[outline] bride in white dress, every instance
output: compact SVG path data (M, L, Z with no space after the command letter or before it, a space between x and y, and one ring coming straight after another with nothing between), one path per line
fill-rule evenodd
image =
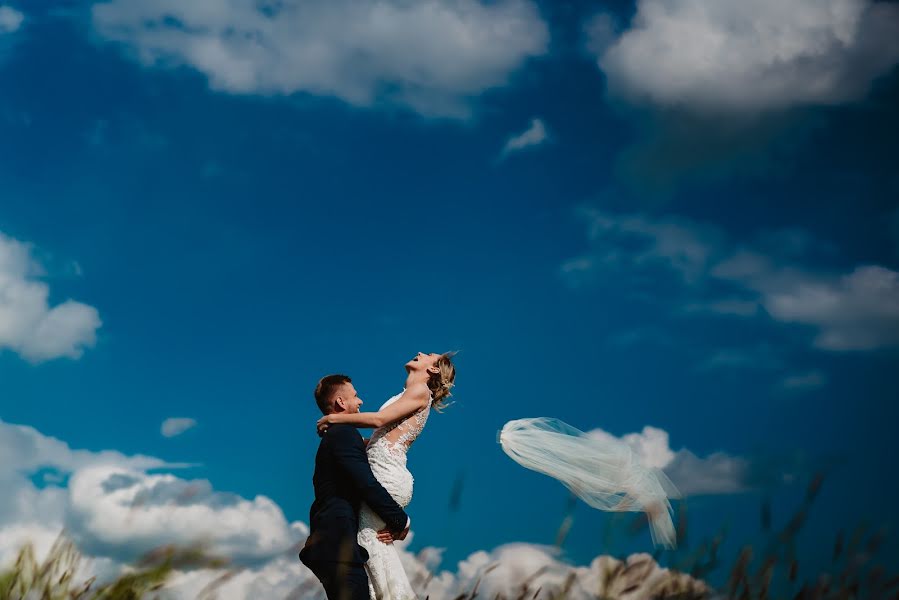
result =
M405 367L407 375L404 391L388 400L377 413L337 413L324 416L318 422L319 431L326 429L330 424L343 423L365 428L375 428L367 447L367 455L374 475L400 506L406 507L412 499L413 478L406 466L406 452L422 431L432 408L439 412L448 398L455 379L455 368L451 360L453 353L437 354L418 353ZM369 592L372 600L415 600L417 597L402 566L397 550L393 545L380 541L379 536L386 524L364 503L360 508L358 542L368 551L369 559L365 566L369 579Z

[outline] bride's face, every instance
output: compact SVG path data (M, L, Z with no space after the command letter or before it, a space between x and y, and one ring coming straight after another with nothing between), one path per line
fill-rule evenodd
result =
M406 363L405 367L408 372L417 371L424 371L437 372L436 364L442 355L435 353L428 354L419 352L413 359Z

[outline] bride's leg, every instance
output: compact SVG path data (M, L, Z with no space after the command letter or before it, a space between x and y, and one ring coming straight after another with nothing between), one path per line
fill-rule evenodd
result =
M370 595L372 600L416 600L417 596L413 590L401 562L398 549L395 544L385 544L377 539L377 532L384 528L385 524L367 505L363 504L360 509L360 529L358 535L359 544L365 548L369 555L369 559L365 566L368 574Z
M385 527L385 522L364 503L360 506L359 520L358 543L368 552L369 558L365 565L365 569L368 575L369 583L369 591L371 600L390 599L387 581L387 566L384 560L385 552L389 547L377 539L377 532Z

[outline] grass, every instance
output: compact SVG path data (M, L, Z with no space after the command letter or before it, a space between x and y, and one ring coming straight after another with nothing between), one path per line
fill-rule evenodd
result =
M678 551L671 554L671 568L661 569L657 564L661 551L653 555L637 554L622 560L603 556L596 562L598 586L587 593L597 600L665 599L690 600L711 599L760 600L789 599L804 600L899 599L899 574L890 571L876 560L886 537L886 529L873 530L861 525L848 536L841 531L834 541L832 560L828 571L807 579L802 576L796 550L797 539L823 484L823 475L817 475L811 480L799 507L780 529L773 529L770 504L763 500L760 513L760 528L768 539L760 550L749 545L743 546L726 571L726 583L716 589L706 583L708 577L727 568L721 556L721 548L726 536L725 530L691 548L687 545L688 519L682 503L677 518ZM495 598L491 600L562 599L569 596L575 573L573 567L564 583L551 590L536 585L542 569L523 580L520 591L516 596ZM453 600L473 600L481 597L479 589L484 577L501 565L494 563L486 567L470 591ZM572 526L571 505L558 531L556 544L561 547ZM627 529L633 535L642 533L648 524L643 514L632 519Z
M597 600L636 600L651 599L689 600L731 598L737 600L772 600L777 599L818 600L899 599L899 576L876 561L886 536L886 530L859 526L848 534L841 532L835 538L829 570L812 578L802 577L795 543L824 480L820 475L812 480L799 507L780 529L773 529L769 503L762 502L760 525L768 540L761 549L745 545L730 564L724 584L716 589L706 583L707 577L725 568L719 551L726 534L722 532L690 549L686 544L688 525L686 510L680 509L677 521L679 550L671 555L671 568L661 569L657 562L661 555L636 554L621 560L605 555L592 563L597 588L587 592ZM0 571L0 600L133 600L157 598L176 571L196 569L223 569L224 574L205 588L197 598L212 600L220 586L234 574L225 559L209 555L202 546L183 547L165 546L146 555L115 580L98 586L94 578L79 583L75 580L83 559L73 543L61 534L42 563L38 563L29 544L21 549L13 566ZM577 575L572 567L560 583L544 587L539 584L545 567L524 578L513 596L486 598L480 590L486 576L502 565L496 563L486 566L470 589L453 600L563 600L571 596ZM562 523L556 542L560 547L572 526L570 511ZM646 527L645 516L633 520L628 528L633 535ZM412 583L421 590L426 590L434 572ZM303 594L290 597L321 596L320 589L303 588Z
M37 563L32 546L28 544L21 549L13 566L4 571L0 571L0 600L135 600L148 598L163 589L174 571L201 568L224 568L227 564L226 560L211 556L200 546L185 547L165 546L155 550L144 557L114 581L98 585L93 577L83 582L75 582L83 558L73 542L61 534L42 563ZM208 598L214 597L214 590L210 589Z

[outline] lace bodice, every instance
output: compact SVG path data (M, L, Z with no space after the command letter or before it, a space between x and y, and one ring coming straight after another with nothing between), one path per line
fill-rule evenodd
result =
M406 466L406 453L409 447L423 430L430 411L430 401L426 406L405 418L376 429L372 434L367 450L368 459L373 473L379 482L400 506L406 507L412 499L414 479ZM385 526L384 521L364 503L360 508L358 542L369 553L369 560L364 564L369 580L369 594L371 600L417 600L417 596L408 579L396 548L393 544L384 544L377 539L377 532ZM386 402L381 409L398 400L402 394L397 394Z
M375 430L370 438L369 447L379 443L388 445L389 449L405 453L418 436L423 430L428 418L430 410L430 400L425 407L401 420L387 424ZM402 392L387 400L379 409L385 408L397 400L402 396Z

